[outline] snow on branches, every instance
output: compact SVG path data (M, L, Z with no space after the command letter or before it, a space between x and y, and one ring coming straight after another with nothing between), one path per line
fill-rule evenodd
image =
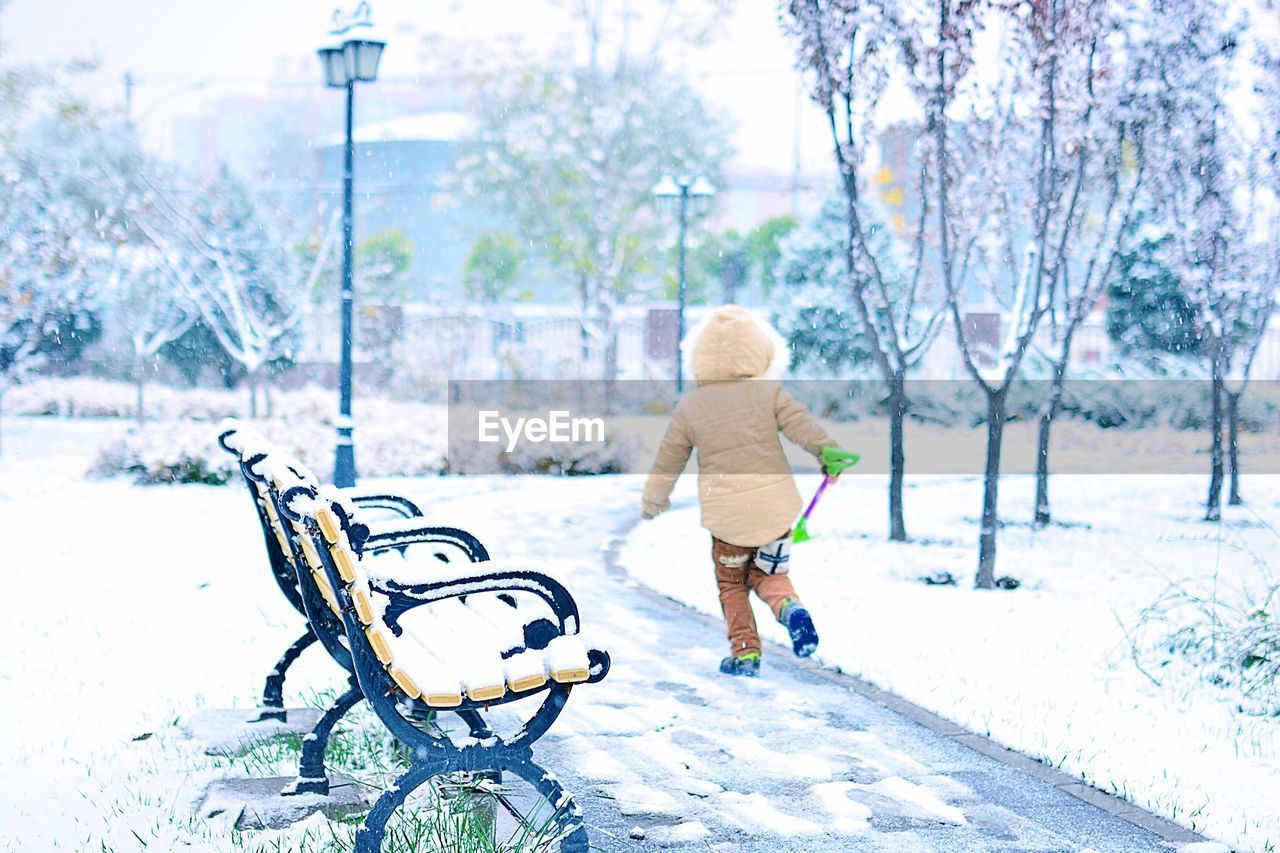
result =
M61 325L92 307L110 270L114 247L125 240L134 201L126 179L134 156L131 148L86 126L58 119L27 127L0 156L0 392L45 360L65 332Z
M225 171L191 201L160 192L153 219L139 222L170 282L184 300L194 307L224 350L243 366L252 379L267 362L292 354L294 334L305 305L305 293L326 260L334 242L332 225L309 275L301 274L296 258L279 235L262 220L246 187Z

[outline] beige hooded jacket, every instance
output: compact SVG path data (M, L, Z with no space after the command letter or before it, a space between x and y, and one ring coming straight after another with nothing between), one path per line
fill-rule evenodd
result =
M645 516L657 515L670 507L669 494L696 446L699 471L698 487L703 525L718 539L743 547L758 547L786 534L803 506L779 439L779 432L817 458L823 446L834 444L819 424L778 382L761 378L786 355L782 339L739 305L719 308L693 337L692 366L697 388L680 399L661 444L642 497Z

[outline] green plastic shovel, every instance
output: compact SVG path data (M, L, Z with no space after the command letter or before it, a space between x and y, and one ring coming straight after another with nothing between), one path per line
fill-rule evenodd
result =
M793 542L797 544L813 539L814 535L809 533L807 525L810 515L828 486L835 481L835 476L858 462L860 458L859 454L842 451L835 447L830 446L822 448L821 459L826 475L804 512L794 527Z

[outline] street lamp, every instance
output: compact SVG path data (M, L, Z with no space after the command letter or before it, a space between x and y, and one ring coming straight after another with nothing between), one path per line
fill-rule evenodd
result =
M700 216L709 212L716 189L704 176L697 177L664 175L652 190L657 207L662 213L678 213L678 292L676 370L676 393L683 393L683 370L682 349L685 330L686 288L686 238L689 213Z
M335 9L330 35L340 40L340 44L319 48L325 86L346 89L345 137L343 171L343 258L341 296L341 352L339 372L339 412L333 481L339 487L354 486L356 477L351 410L353 319L353 263L354 241L353 202L354 155L353 132L355 83L375 81L385 42L375 37L371 21L369 4L363 0L350 15Z

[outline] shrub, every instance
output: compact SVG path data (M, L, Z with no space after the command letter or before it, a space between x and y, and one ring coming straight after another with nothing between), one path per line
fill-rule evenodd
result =
M152 426L133 431L101 448L90 473L96 476L129 476L141 484L195 483L213 485L225 484L236 473L231 457L210 441L208 424L200 424L197 430L188 422Z
M127 476L142 484L196 483L219 484L238 476L233 457L218 446L216 424L205 421L188 420L150 423L102 446L90 472L94 476ZM357 465L362 477L404 476L438 474L444 469L444 417L437 407L384 403L366 406L366 425L357 427ZM335 435L332 426L316 420L271 419L257 421L254 425L283 449L297 456L323 479L329 479Z
M1249 714L1280 716L1280 687L1276 686L1280 671L1280 584L1272 582L1259 592L1232 588L1208 578L1197 583L1175 584L1142 612L1134 645L1135 658L1148 674L1181 663L1188 665L1207 683L1238 694L1238 709Z

